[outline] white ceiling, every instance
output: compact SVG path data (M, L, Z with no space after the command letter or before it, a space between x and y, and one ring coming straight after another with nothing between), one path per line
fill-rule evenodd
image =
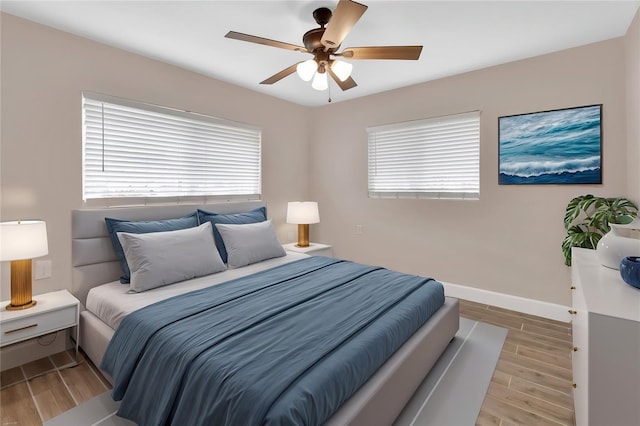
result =
M332 83L331 96L334 102L350 99L512 61L578 46L624 35L639 6L639 1L395 1L361 0L370 7L343 42L344 47L392 45L425 45L419 61L393 61L365 60L355 61L352 76L359 86L344 92ZM326 105L328 93L316 91L293 74L271 86L259 85L260 81L293 64L312 57L306 54L224 38L224 34L231 30L299 45L305 32L317 26L312 16L313 10L322 6L334 9L337 1L314 0L300 1L22 1L2 0L0 8L5 12L244 87L306 106Z

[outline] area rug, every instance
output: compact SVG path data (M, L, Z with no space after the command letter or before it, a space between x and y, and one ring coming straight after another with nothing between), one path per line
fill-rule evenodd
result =
M454 339L434 366L394 424L394 426L413 426L474 425L478 415L507 334L506 329L484 323L461 318L460 327ZM44 423L44 426L132 426L134 423L116 416L119 403L112 400L108 391Z
M453 425L457 426L474 425L478 416L499 357L508 331L504 328L484 323L461 318L460 327L454 339L439 359L395 422L393 426L438 426Z

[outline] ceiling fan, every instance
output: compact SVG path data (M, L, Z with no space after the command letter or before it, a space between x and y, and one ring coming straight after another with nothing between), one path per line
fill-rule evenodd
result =
M340 0L334 12L324 6L313 11L313 16L320 28L314 28L304 34L303 39L304 47L296 45L232 31L228 32L224 37L233 39L312 54L313 58L292 65L264 80L260 84L273 84L295 72L305 81L313 80L312 87L317 90L324 90L328 88L328 82L327 73L343 91L358 86L351 76L352 64L335 58L343 58L356 60L371 59L418 60L422 50L422 46L391 46L349 47L337 52L343 40L369 7L351 0Z

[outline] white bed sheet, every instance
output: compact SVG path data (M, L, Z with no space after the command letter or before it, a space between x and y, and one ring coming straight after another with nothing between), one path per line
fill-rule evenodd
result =
M105 323L115 330L126 315L138 309L171 297L211 286L297 260L309 256L301 253L287 252L286 256L267 260L236 269L229 269L225 271L157 288L139 293L129 292L129 284L122 284L118 281L108 283L92 288L89 292L87 298L86 309L92 313Z

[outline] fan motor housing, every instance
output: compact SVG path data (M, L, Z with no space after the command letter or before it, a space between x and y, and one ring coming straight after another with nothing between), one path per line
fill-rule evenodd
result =
M325 46L320 42L325 31L325 27L329 22L332 16L332 11L325 7L321 7L313 11L313 16L316 22L320 27L308 31L304 34L303 39L304 45L308 51L316 53L320 50L325 50ZM327 49L333 52L338 49L338 45L335 48Z
M303 38L303 42L308 51L313 52L317 49L325 49L321 42L322 37L325 31L325 28L317 28L309 31L304 34Z

